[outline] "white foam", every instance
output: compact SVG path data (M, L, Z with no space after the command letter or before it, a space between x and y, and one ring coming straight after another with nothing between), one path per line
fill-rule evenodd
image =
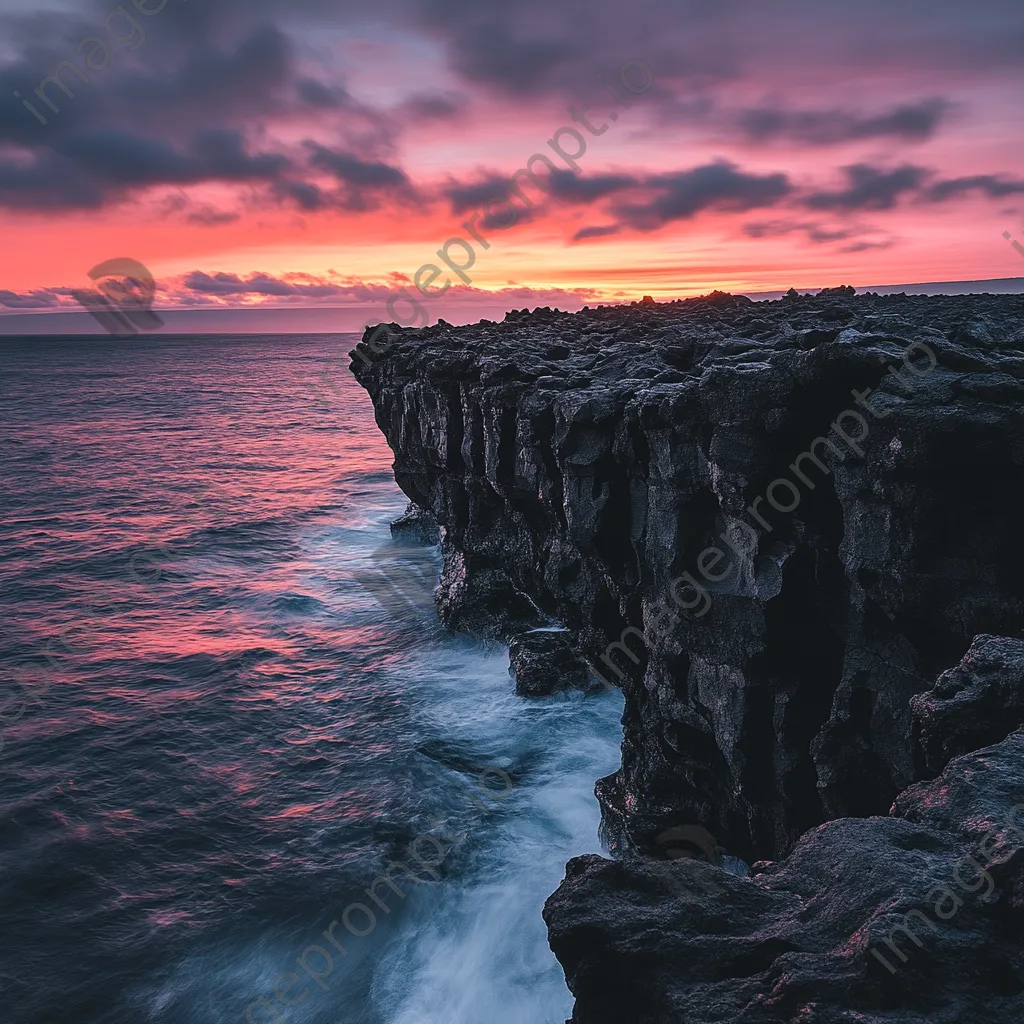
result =
M561 1024L571 1014L572 1000L560 968L548 946L541 906L562 880L566 860L585 852L599 852L599 807L593 793L594 781L619 767L621 697L617 692L588 696L573 693L568 700L524 699L513 695L506 671L508 657L465 651L446 665L433 665L417 687L426 713L443 729L444 738L463 749L486 750L508 763L517 783L497 822L484 822L491 834L472 837L478 846L468 875L445 881L433 907L407 919L375 971L373 1003L389 1024Z

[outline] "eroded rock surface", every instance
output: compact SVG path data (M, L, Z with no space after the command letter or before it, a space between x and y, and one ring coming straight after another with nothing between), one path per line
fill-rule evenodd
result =
M1024 725L1024 641L983 635L976 638L960 663L940 676L933 689L916 695L911 700L915 748L920 774L933 778L953 758L991 743L1005 736L1008 730Z
M1017 732L1003 742L952 761L937 780L916 785L901 795L889 818L837 819L804 834L786 859L765 865L750 878L740 878L698 861L609 860L591 855L570 860L564 882L544 907L551 943L577 999L572 1024L776 1024L963 1024L976 1019L1017 1024L1024 1015L1024 735Z
M975 634L1019 635L1024 618L1024 546L1019 542L1024 479L1024 302L1019 296L880 297L835 291L763 304L723 295L679 303L600 308L571 315L541 310L462 328L397 329L383 355L357 349L352 370L374 400L377 420L394 451L396 480L444 529L440 610L449 625L507 639L547 625L567 626L573 646L626 695L622 769L599 786L607 823L623 848L646 848L665 827L699 823L746 861L783 856L803 832L831 818L885 814L898 794L921 775L912 744L911 700L963 655ZM924 730L922 740L934 765L958 748Z
M586 689L589 683L589 678L586 668L562 631L538 628L514 635L509 641L510 673L516 681L516 692L524 696L540 696L550 694L560 689L571 688Z
M440 540L439 525L430 512L417 506L414 502L410 502L404 513L393 521L390 525L390 532L395 539L406 540L419 545L430 546L438 544Z

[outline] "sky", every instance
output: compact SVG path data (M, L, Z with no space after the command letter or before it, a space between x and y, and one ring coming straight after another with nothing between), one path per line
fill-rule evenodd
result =
M71 291L93 286L88 271L113 257L137 260L154 278L154 307L171 311L274 310L274 323L353 331L366 322L468 322L516 308L680 298L717 289L748 293L814 287L1013 278L1024 274L1024 181L1023 154L1024 6L1017 0L864 0L843 4L830 0L523 0L513 3L483 0L126 0L0 0L0 322L50 322L25 315L80 308Z

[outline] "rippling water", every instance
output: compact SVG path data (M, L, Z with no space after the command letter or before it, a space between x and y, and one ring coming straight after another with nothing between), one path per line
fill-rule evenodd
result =
M562 1024L572 1002L546 940L540 909L571 855L599 849L593 781L617 766L621 703L616 694L524 700L514 696L506 652L441 630L419 577L436 571L437 555L391 541L388 523L405 509L366 395L348 378L329 405L314 386L327 355L351 347L351 338L291 337L112 340L0 339L0 491L5 512L0 529L0 662L4 668L0 738L0 974L4 1021L47 1022L474 1024ZM418 876L392 868L397 891L375 880L397 860ZM372 580L399 582L398 594Z

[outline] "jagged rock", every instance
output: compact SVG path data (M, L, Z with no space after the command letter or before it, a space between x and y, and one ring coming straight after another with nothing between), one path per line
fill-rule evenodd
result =
M410 501L404 513L393 521L390 525L391 536L397 539L408 540L426 546L432 546L440 543L440 532L438 523L431 513Z
M592 685L588 672L577 653L568 642L564 632L545 629L533 629L512 637L509 643L510 673L516 681L516 692L523 696L543 696L565 688L586 689Z
M934 778L952 758L1000 740L1012 730L1024 725L1024 641L983 635L977 636L959 664L941 675L933 689L911 697L915 754L921 775Z
M755 876L743 879L697 860L620 862L590 855L569 861L564 882L544 907L551 944L577 1000L571 1024L659 1024L678 1021L693 1024L965 1024L980 1015L997 1024L1018 1024L1024 1014L1024 737L1019 732L1001 743L953 761L938 780L916 785L901 795L889 818L839 819L806 833L786 858L764 866Z
M362 345L352 369L373 399L378 423L395 452L395 478L412 500L432 512L445 529L446 572L438 595L446 622L504 637L557 620L602 677L625 692L621 807L613 809L629 842L641 848L677 820L698 822L746 861L778 857L805 830L833 816L881 814L915 778L909 700L960 658L976 633L1014 635L1024 622L1024 553L1018 521L1024 495L1024 301L1018 296L851 296L846 292L757 303L721 293L686 302L509 314L503 323L395 331L388 351L376 357ZM721 580L712 583L697 566L711 544L724 553L701 564ZM678 585L688 572L700 588Z
M439 615L443 623L451 629L490 639L496 639L507 643L518 634L543 625L543 619L532 602L513 585L509 576L504 570L488 562L480 562L474 555L464 553L446 540L442 542L442 567L436 596Z
M1018 520L1024 494L1024 301L1018 296L855 296L846 288L765 303L719 293L697 300L590 309L575 313L513 311L499 324L396 330L382 355L365 340L353 354L353 371L373 400L378 423L395 453L395 478L410 499L432 512L444 530L439 610L447 624L511 642L548 622L564 623L567 644L624 693L622 768L597 784L605 835L623 861L577 860L547 910L552 942L579 999L574 1022L962 1023L982 1007L994 1021L1021 1020L1020 855L993 868L1001 895L958 910L955 928L940 932L934 959L890 972L868 952L890 914L910 911L960 856L971 829L992 822L976 780L1023 795L1019 737L952 761L935 784L912 785L970 744L1014 727L1019 688L970 669L960 697L944 685L912 704L980 635L1024 636L1024 552ZM652 860L667 829L705 829L728 857L761 862L752 880L698 862Z

